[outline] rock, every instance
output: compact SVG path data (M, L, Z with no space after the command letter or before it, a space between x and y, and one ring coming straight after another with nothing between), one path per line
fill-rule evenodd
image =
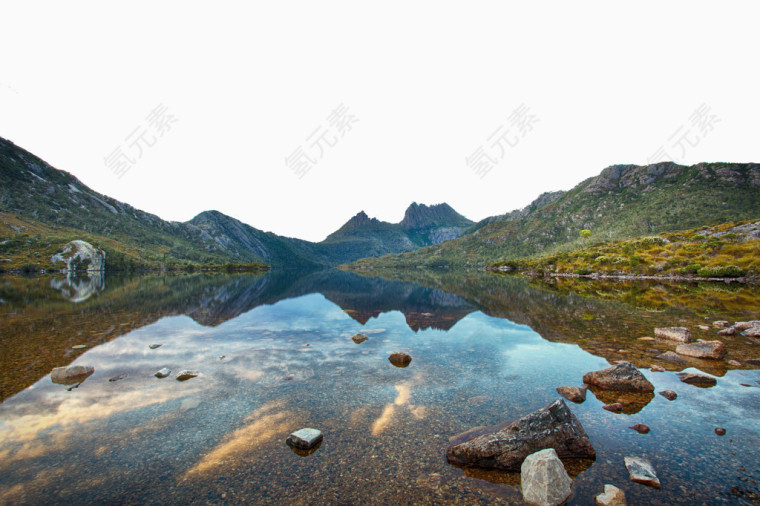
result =
M513 471L518 471L525 457L542 449L553 448L561 458L595 458L596 453L584 429L562 399L558 399L547 406L501 427L493 433L476 436L463 443L450 446L447 450L447 460L452 464L469 467L492 468Z
M715 321L711 324L715 327L718 328L725 328L729 326L730 324L729 322L724 320L719 320L721 321Z
M642 458L630 457L625 457L624 459L631 481L651 486L656 488L660 488L660 482L650 462Z
M413 358L409 355L404 353L397 352L393 353L389 356L389 360L395 367L407 367L411 362Z
M180 381L184 381L198 376L200 374L198 371L190 370L182 370L177 374L176 379Z
M665 369L662 367L658 365L652 365L652 366L650 369L651 372L665 372Z
M87 348L87 345L76 345L72 346L72 349L79 350L79 349L83 349Z
M736 367L740 367L743 365L739 361L731 359L726 361L728 365L730 365Z
M168 368L164 367L157 372L155 374L156 377L160 378L164 378L170 375L172 371Z
M731 336L736 335L737 331L734 327L729 327L718 332L719 337L720 336Z
M603 406L602 405L603 409L613 412L618 413L622 412L624 407L622 403L614 403L612 404L608 404Z
M665 328L654 328L655 337L657 338L676 341L687 343L692 341L691 333L687 327L667 327Z
M368 338L365 334L357 333L352 338L353 341L357 344L359 344L367 340Z
M548 448L529 455L521 465L521 490L526 504L533 505L561 505L568 499L571 494L572 479L568 475L562 462L553 448Z
M751 327L742 333L743 336L747 337L756 338L760 337L760 327Z
M66 266L61 270L66 273L72 273L82 269L88 272L97 272L104 271L105 267L105 251L95 248L90 244L81 240L75 240L65 244L61 251L51 257L51 262L55 264L62 261Z
M627 506L625 494L621 489L609 484L604 484L604 492L595 496L595 503L600 506Z
M710 330L710 327L705 325L698 325L698 328L701 330L705 331Z
M726 429L721 427L717 427L719 428L715 428L715 431L716 435L720 436L724 436L726 433Z
M668 351L664 353L657 356L658 359L678 363L685 363L686 361L677 354L671 351Z
M623 413L630 415L637 413L647 405L654 397L654 393L650 392L645 393L635 392L624 392L598 389L600 388L593 386L590 389L596 397L598 401L605 405L621 404Z
M70 385L83 382L88 377L94 373L94 368L90 366L73 365L75 366L55 367L51 372L51 381L57 384Z
M643 424L636 424L628 428L635 430L641 434L646 434L651 431L650 430L650 429L647 425Z
M162 344L150 344L149 347L151 350L156 349L162 346Z
M628 362L622 362L604 370L589 372L583 376L584 383L608 390L636 392L654 392L654 387L632 363Z
M559 387L555 390L565 398L573 402L577 403L581 403L585 401L586 397L586 387Z
M760 321L756 320L752 321L744 322L737 322L732 326L735 330L740 332L754 327L760 327Z
M677 354L704 359L720 360L726 355L726 348L723 342L715 340L717 341L704 341L678 345L676 349Z
M675 391L671 390L665 390L658 393L670 401L674 401L677 397L677 393Z
M113 377L109 378L108 382L115 382L119 381L128 377L128 374L124 373Z
M677 374L681 381L688 384L703 388L711 387L716 385L717 381L715 378L708 376L696 373L690 373L682 372Z
M287 444L303 450L307 450L312 448L318 444L323 440L323 433L317 429L311 428L303 428L290 434L286 440Z
M647 336L643 337L638 338L638 340L643 341L655 341L655 338Z

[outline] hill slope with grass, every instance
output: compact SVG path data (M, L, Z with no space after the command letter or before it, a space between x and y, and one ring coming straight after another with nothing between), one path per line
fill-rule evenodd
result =
M590 231L592 240L615 240L713 225L732 221L760 218L760 163L701 163L690 167L665 162L646 166L617 165L606 168L597 176L585 180L569 191L544 194L525 209L488 219L472 227L462 237L408 253L358 261L348 268L373 268L438 267L480 268L496 261L529 257L581 248L589 239L580 237L582 229Z

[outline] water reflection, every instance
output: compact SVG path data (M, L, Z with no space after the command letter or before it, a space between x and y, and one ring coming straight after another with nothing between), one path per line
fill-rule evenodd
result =
M557 398L555 387L580 384L583 374L625 357L644 367L669 348L667 343L638 340L655 326L676 322L692 327L706 316L682 307L653 312L626 303L531 286L527 280L476 275L423 277L420 284L332 272L175 276L114 279L96 296L74 304L52 289L48 278L0 278L4 402L0 406L0 503L79 502L220 502L301 503L517 502L520 498L514 475L480 473L448 466L443 455L451 437L476 427L493 426L524 415ZM572 471L576 503L589 503L607 482L624 488L632 503L687 503L737 500L734 486L754 493L752 484L760 457L759 373L749 367L705 366L700 361L666 366L669 372L642 371L658 390L677 390L678 400L671 402L659 395L628 399L625 394L590 391L584 403L571 406L598 451L597 462ZM629 483L622 461L624 455L648 455L664 484L660 492ZM288 433L303 427L318 427L326 436L319 450L304 458L283 444ZM50 368L68 364L94 366L95 372L74 391L50 382ZM702 389L682 383L672 371L698 367L723 373L716 388ZM728 344L733 357L750 358L757 350L738 337ZM387 359L394 352L409 353L414 359L407 368L395 368ZM180 369L197 369L201 375L181 383L173 378ZM601 405L622 401L625 414L608 413ZM644 436L627 428L641 422L653 429ZM710 319L735 319L742 310L711 315ZM174 372L161 380L153 374L165 366ZM358 346L351 338L358 332L369 337ZM717 425L728 429L728 437L714 436Z
M87 300L92 296L102 291L105 287L105 273L102 271L95 271L86 273L79 273L75 272L70 272L64 277L53 277L50 281L50 286L61 294L63 298L71 302L78 303Z

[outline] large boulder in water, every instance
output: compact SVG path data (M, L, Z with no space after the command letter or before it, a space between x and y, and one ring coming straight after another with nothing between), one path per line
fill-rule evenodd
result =
M611 367L603 370L589 372L583 376L584 383L606 390L649 393L654 392L654 387L632 363L628 362L621 362Z
M461 466L500 469L518 472L522 463L528 455L547 448L553 448L560 458L595 458L595 451L583 427L561 398L547 406L497 429L496 432L477 436L463 443L450 446L447 450L447 459L450 463Z
M81 240L75 240L66 244L60 252L51 257L51 261L54 265L62 261L66 266L61 270L66 273L70 273L82 270L89 272L99 272L105 270L105 251L95 248L90 244Z
M521 467L521 488L524 500L529 505L551 506L564 504L571 494L572 479L568 475L562 462L554 449L550 448L529 455L524 461Z

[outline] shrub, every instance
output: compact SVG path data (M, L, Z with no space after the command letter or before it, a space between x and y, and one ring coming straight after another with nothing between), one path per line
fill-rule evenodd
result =
M605 264L610 262L610 258L609 257L605 255L603 255L596 257L594 260L595 263L601 264Z
M701 277L740 277L744 275L744 271L735 265L729 265L727 266L705 267L698 270L697 275Z
M697 273L702 267L700 264L696 263L679 268L678 271L682 274L697 274Z
M588 275L592 273L592 270L588 268L584 267L577 268L574 272L579 275Z

